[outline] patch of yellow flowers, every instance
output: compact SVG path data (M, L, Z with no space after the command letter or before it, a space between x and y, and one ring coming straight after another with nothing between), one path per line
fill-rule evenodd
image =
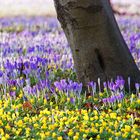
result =
M118 105L118 112L111 109L106 110L108 111L102 110L101 111L94 109L70 109L59 109L59 106L56 106L50 109L44 106L53 106L53 102L48 102L43 100L44 107L37 113L30 112L25 112L22 106L21 97L24 96L20 93L18 98L13 100L5 98L0 99L0 140L17 139L27 139L36 140L40 139L44 140L48 138L55 140L71 139L76 140L83 140L90 139L88 140L99 139L107 139L111 140L120 139L132 139L136 140L140 139L140 127L139 122L140 120L138 116L134 116L134 114L128 114L123 113L123 116L119 110L122 106L121 102ZM140 104L140 99L137 99L135 103ZM36 101L33 99L31 99L30 103L34 103ZM127 111L130 111L130 107L128 107ZM71 102L68 99L67 102Z

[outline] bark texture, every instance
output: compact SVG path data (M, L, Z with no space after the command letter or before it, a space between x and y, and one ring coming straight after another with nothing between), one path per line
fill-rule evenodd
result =
M133 85L136 82L140 82L140 72L137 67L131 54L122 36L114 16L109 0L54 0L58 18L63 28L67 38L72 50L75 66L77 73L78 79L85 84L90 81L94 80L95 82L99 77L103 81L109 80L112 78L116 78L116 76L121 75L126 81L129 76Z

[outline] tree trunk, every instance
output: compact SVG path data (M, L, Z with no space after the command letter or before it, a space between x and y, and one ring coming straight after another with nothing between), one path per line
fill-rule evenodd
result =
M140 82L140 73L128 48L121 34L113 13L109 0L54 0L58 18L63 28L67 38L72 50L74 61L75 66L77 73L78 79L85 84L90 81L95 81L99 78L104 81L116 78L117 75L122 76L126 81L129 76L131 79L131 83L134 85L135 82Z

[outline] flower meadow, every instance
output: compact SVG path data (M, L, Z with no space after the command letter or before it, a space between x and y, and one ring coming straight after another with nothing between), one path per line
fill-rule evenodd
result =
M0 100L0 140L40 140L91 140L98 139L105 140L140 140L140 83L135 83L136 93L132 92L131 87L127 93L124 87L125 83L131 84L131 80L128 76L128 81L124 81L122 77L118 76L115 81L110 80L103 83L104 88L103 92L99 89L101 88L100 78L96 84L94 81L87 83L87 90L85 91L82 84L78 82L74 67L71 50L68 44L65 36L59 24L55 18L37 17L13 17L9 18L0 18ZM121 17L117 17L120 28L132 54L138 67L140 68L140 20L137 18Z

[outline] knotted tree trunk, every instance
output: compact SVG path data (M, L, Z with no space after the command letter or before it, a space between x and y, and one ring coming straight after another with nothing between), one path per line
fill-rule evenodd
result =
M135 82L140 82L140 73L128 48L121 34L113 13L109 0L54 0L58 18L63 28L67 38L72 50L74 61L75 66L77 73L78 79L85 84L90 81L94 80L95 82L99 77L103 81L110 80L111 78L115 78L119 75L122 76L127 81L128 77L132 78L131 79L131 83L134 85Z

